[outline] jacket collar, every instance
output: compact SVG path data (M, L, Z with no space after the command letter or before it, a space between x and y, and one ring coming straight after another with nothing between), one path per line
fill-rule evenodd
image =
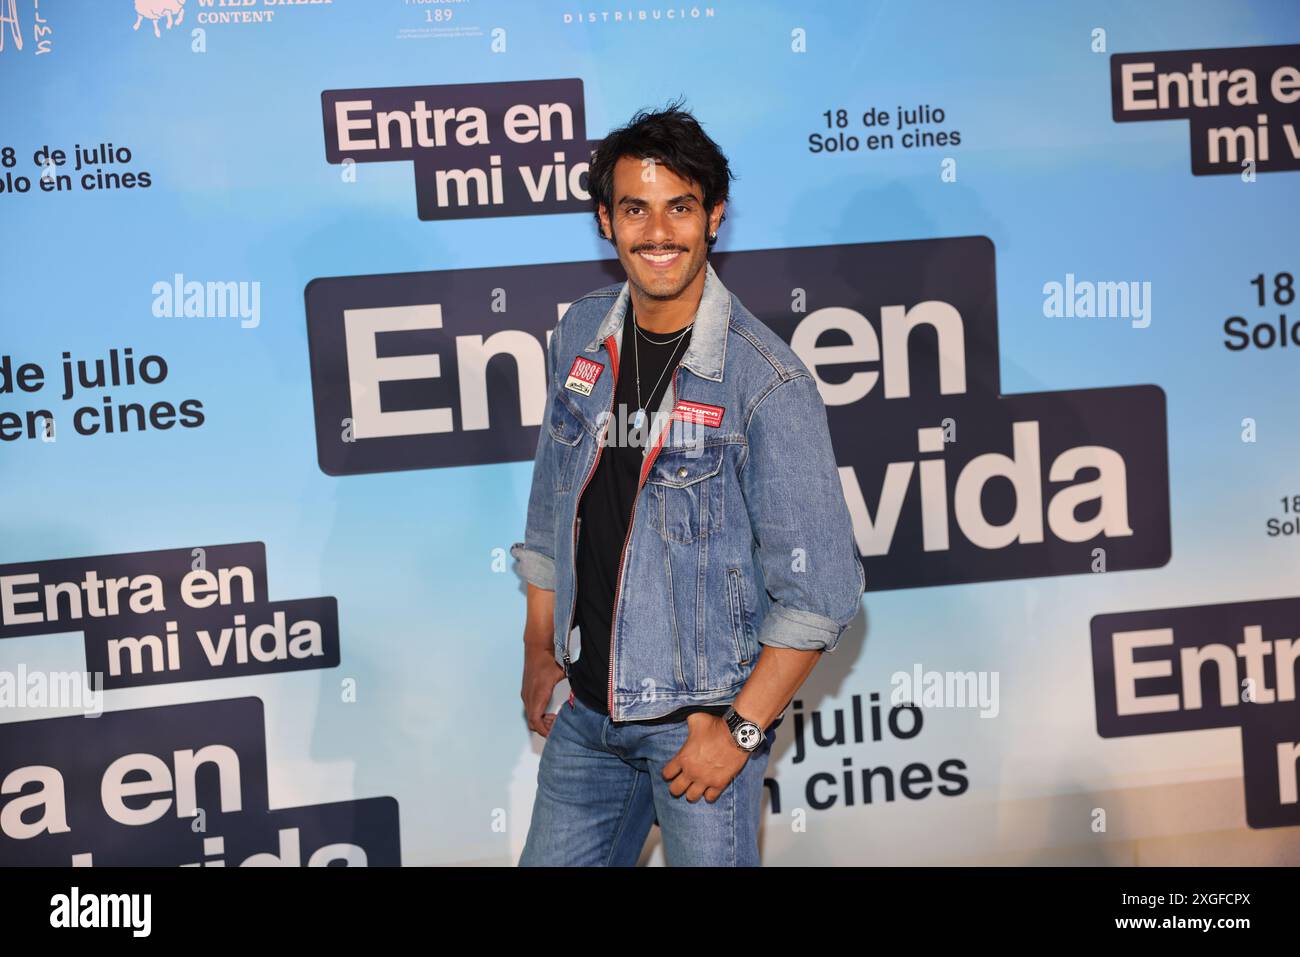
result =
M688 347L680 364L704 379L722 381L731 308L731 295L718 277L711 264L706 259L704 285ZM629 283L625 280L616 299L598 328L595 337L583 349L587 352L596 352L608 336L613 335L620 339L624 320L630 300Z

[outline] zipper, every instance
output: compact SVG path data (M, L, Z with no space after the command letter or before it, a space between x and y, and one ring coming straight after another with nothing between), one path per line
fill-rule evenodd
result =
M573 544L571 550L571 580L575 585L571 613L565 636L565 648L563 659L566 678L570 676L571 659L570 654L573 623L576 613L576 555L581 517L578 513L580 509L581 499L599 461L604 444L604 433L598 439L595 457L580 489L575 505L575 516L573 526ZM619 363L615 337L611 334L604 340L610 355L611 372L613 377L610 406L610 417L606 420L605 434L607 432L614 413L614 406L617 394L617 386Z
M620 592L625 553L632 531L640 492L643 487L651 467L661 448L663 439L672 423L671 409L668 419L657 438L653 447L641 469L627 532L620 555L611 620L608 704L611 720L619 720L615 715L613 693L614 689L615 659L616 650L614 636L616 629L618 601ZM672 382L675 408L679 395L680 364L679 359Z

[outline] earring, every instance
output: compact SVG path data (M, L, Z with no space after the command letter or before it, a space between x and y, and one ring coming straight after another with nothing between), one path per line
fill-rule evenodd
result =
M717 232L714 232L710 233L710 239L716 240L717 236Z

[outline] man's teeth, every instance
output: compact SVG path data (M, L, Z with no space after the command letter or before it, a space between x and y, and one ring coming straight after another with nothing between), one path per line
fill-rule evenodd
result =
M641 256L655 263L665 263L670 261L678 255L680 251L658 254L653 254L645 252L640 253Z

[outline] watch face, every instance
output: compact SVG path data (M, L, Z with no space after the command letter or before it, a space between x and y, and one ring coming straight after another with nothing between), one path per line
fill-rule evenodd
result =
M751 751L757 748L762 739L762 733L756 724L749 722L743 722L735 729L734 736L738 744L743 748Z

